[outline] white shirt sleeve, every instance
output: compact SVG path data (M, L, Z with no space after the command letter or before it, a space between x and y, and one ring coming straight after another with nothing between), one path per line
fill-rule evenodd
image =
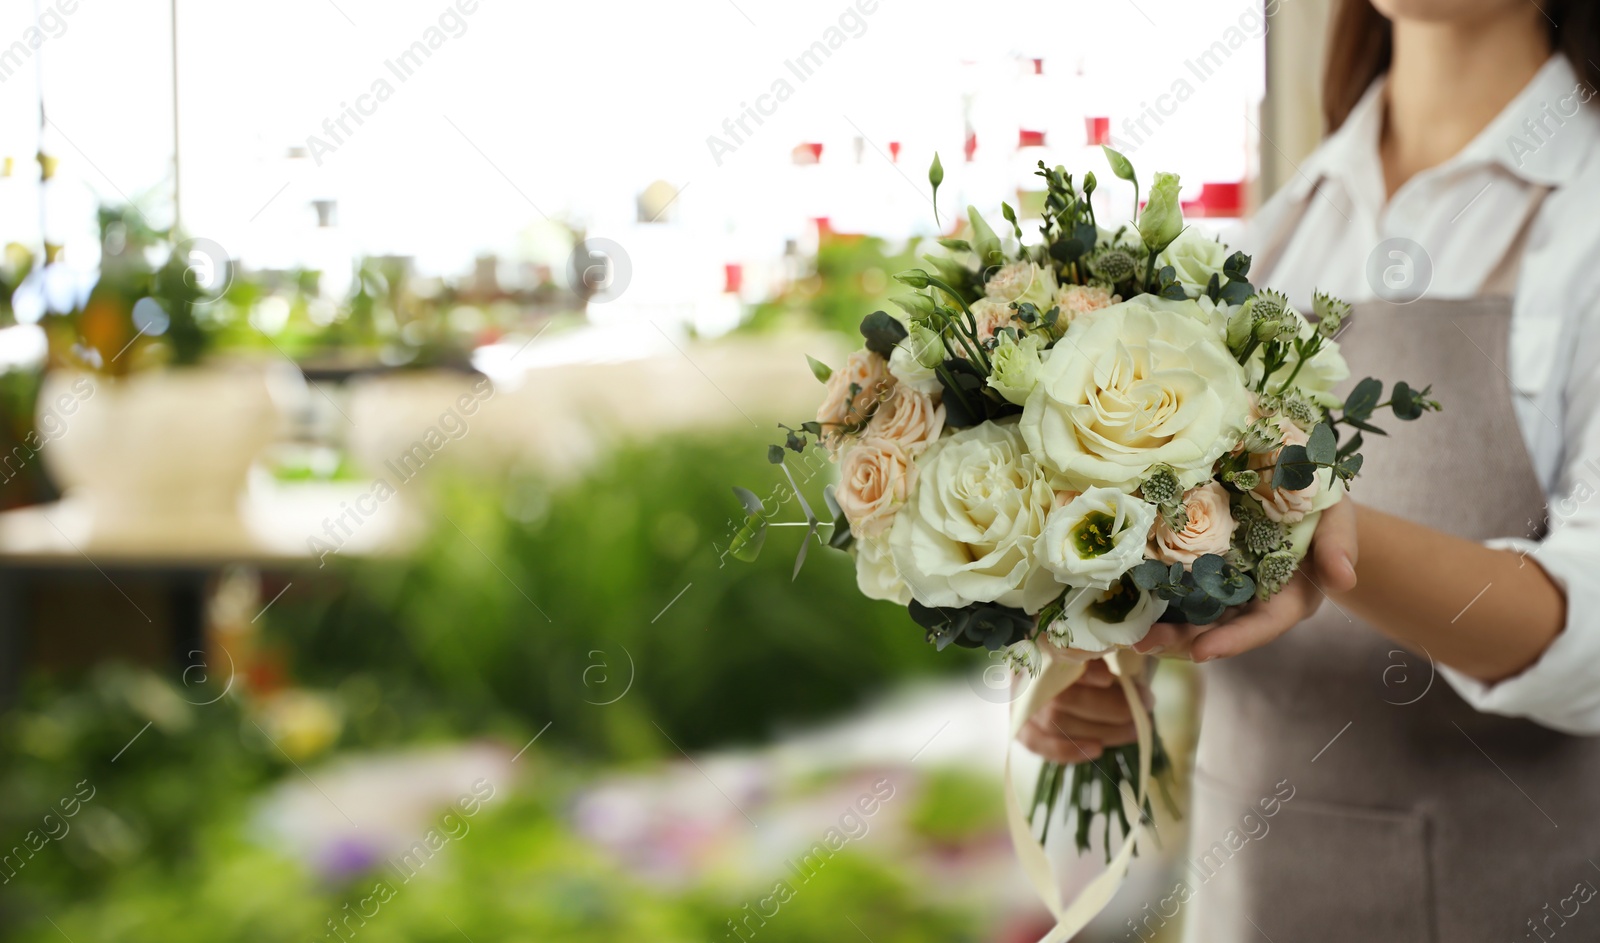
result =
M1520 554L1525 565L1540 565L1566 594L1566 624L1540 658L1520 674L1490 686L1441 665L1439 669L1450 685L1477 711L1528 718L1553 729L1575 734L1600 735L1600 309L1593 309L1578 326L1574 337L1572 368L1564 391L1562 433L1566 446L1557 483L1548 504L1549 533L1541 542L1518 538L1489 541L1487 545Z

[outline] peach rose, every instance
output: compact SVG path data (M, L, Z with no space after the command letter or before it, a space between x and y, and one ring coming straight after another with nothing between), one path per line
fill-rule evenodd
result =
M1152 530L1147 552L1152 557L1170 565L1176 563L1191 565L1198 557L1208 554L1223 554L1229 549L1237 524L1231 512L1228 493L1221 485L1213 481L1189 490L1182 498L1187 520L1182 530L1175 531L1159 516Z
M829 434L841 427L862 423L872 415L875 405L890 394L894 383L885 359L872 351L860 350L849 355L845 365L832 373L827 383L824 401L817 411L817 420Z
M892 440L869 436L861 439L845 451L840 461L840 480L835 491L835 498L857 537L875 537L885 534L910 493L916 469L906 449Z
M897 384L884 402L880 404L862 436L891 440L914 454L939 437L944 425L945 409L934 397L903 384Z
M1118 303L1122 300L1120 296L1111 294L1109 290L1096 286L1086 286L1069 284L1059 288L1054 299L1055 303L1060 309L1060 324L1069 324L1079 316Z
M1293 491L1272 487L1272 468L1276 463L1281 448L1272 452L1251 454L1248 467L1260 473L1261 481L1253 492L1260 501L1267 518L1279 523L1296 523L1312 510L1319 486L1318 480L1303 489ZM1288 418L1280 416L1272 420L1282 434L1282 445L1306 445L1309 436Z

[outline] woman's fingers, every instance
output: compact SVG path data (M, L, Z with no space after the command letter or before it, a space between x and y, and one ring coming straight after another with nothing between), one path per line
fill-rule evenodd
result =
M1273 641L1315 611L1316 605L1309 595L1319 593L1303 575L1295 577L1282 591L1267 600L1252 603L1234 620L1202 634L1191 647L1192 658L1197 662L1237 656Z
M1357 579L1355 565L1358 558L1357 517L1354 503L1347 497L1322 512L1311 546L1311 552L1319 580L1325 590L1332 592L1347 592L1355 587Z
M1059 716L1073 716L1102 723L1115 724L1127 724L1132 722L1132 712L1120 684L1114 688L1080 688L1075 685L1067 689L1052 702L1044 713Z
M1100 757L1104 748L1099 742L1085 738L1073 739L1040 731L1030 724L1019 732L1018 739L1026 749L1043 758L1059 763L1072 764L1091 761Z

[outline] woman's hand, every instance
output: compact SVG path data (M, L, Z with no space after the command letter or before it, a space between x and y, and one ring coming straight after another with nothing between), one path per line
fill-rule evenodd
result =
M1323 511L1309 551L1295 576L1274 597L1230 609L1219 621L1205 626L1160 622L1133 648L1141 653L1190 659L1199 662L1239 655L1271 642L1316 612L1328 594L1347 592L1356 586L1357 535L1355 506L1348 497Z
M1111 673L1104 660L1096 658L1088 663L1083 675L1031 718L1019 732L1018 739L1026 748L1045 759L1065 764L1075 764L1100 758L1105 748L1134 743L1137 738L1132 711L1118 678ZM1135 682L1146 709L1150 709L1154 701L1143 678Z

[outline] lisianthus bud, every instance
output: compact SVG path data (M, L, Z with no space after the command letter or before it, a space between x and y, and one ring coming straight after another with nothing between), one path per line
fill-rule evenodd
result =
M934 302L932 298L923 294L918 293L898 296L889 299L905 312L910 320L914 322L922 322L932 317L934 313Z
M912 269L893 275L894 279L913 288L926 288L930 283L928 274L920 269Z
M1043 362L1040 352L1043 342L1037 335L1024 335L1020 341L1013 339L1010 331L998 334L998 342L991 356L991 372L987 380L987 384L1012 404L1023 405L1037 383Z
M1183 230L1183 220L1179 196L1180 179L1176 174L1157 172L1147 202L1139 216L1137 226L1147 250L1158 253L1172 243Z
M980 265L990 265L1001 257L1001 243L998 237L974 207L969 205L968 210L968 219L973 231L969 240L980 260Z
M915 320L908 327L908 336L903 343L912 354L915 360L924 367L931 369L936 367L947 359L946 349L940 333Z

